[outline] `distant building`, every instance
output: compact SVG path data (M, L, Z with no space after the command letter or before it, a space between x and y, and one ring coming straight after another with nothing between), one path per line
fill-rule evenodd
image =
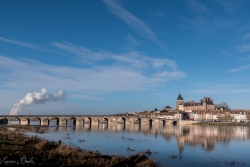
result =
M165 106L163 110L166 111L172 111L172 107L168 106Z
M152 112L158 114L161 112L158 110L156 111Z
M214 108L214 106L213 99L209 98L210 97L205 97L198 102L196 103L195 101L191 101L187 102L184 103L184 99L182 97L180 93L179 94L176 101L176 110L183 111L188 111L190 112L194 110L209 110L209 109L213 110Z
M176 110L181 110L182 112L183 108L179 108L183 106L179 106L184 103L184 100L181 95L179 91L179 94L176 101Z
M216 107L215 111L216 110L225 110L225 107Z

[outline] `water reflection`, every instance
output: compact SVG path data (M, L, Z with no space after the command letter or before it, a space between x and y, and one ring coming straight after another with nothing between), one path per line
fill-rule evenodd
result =
M94 124L86 123L79 127L79 126L75 127L72 122L68 122L66 126L57 126L56 121L51 121L49 126L55 127L59 130L68 130L73 128L77 131L83 131L87 130L96 131L119 132L121 131L135 133L139 132L145 135L149 135L160 136L164 137L168 141L173 139L171 138L176 138L181 141L182 141L188 145L193 146L198 144L202 146L207 150L211 150L214 146L215 141L216 142L229 143L231 139L241 140L250 139L250 131L249 126L207 126L185 125L179 125L175 126L171 125L164 125L160 124L152 125L126 124L110 124L104 123ZM30 125L39 125L39 121L30 121ZM19 121L9 121L8 125L9 124L19 124Z
M76 126L73 126L73 122L68 121L67 126L56 126L56 122L52 121L44 134L35 134L41 137L55 141L62 140L63 143L76 145L84 149L97 150L104 154L114 154L124 156L129 156L135 153L127 150L127 148L131 148L137 152L144 152L148 149L152 150L153 154L149 155L158 162L166 166L170 164L173 166L211 166L211 163L220 162L221 164L215 164L219 166L224 166L225 162L229 162L232 160L236 160L240 162L244 162L245 166L250 166L250 161L248 157L250 136L250 130L249 126L209 126L187 125L179 125L175 126L171 125L153 124L154 125L142 124L141 126L138 124L107 124L107 122L102 122L99 124L91 124L87 122L80 127ZM168 161L165 159L171 155Z
M137 133L139 132L145 135L153 135L156 137L162 136L165 140L169 141L176 137L179 149L182 150L185 145L196 147L197 145L201 146L204 150L208 151L212 151L215 147L215 142L219 142L227 144L232 140L241 140L250 139L250 131L248 126L198 126L190 125L184 126L180 125L176 126L168 125L153 125L155 126L145 125L140 126L137 124L130 124L125 126L125 124L111 124L103 123L105 124L94 125L90 126L90 124L86 124L82 127L76 127L75 130L78 131L82 131L86 130L97 131L118 132L122 131L126 132ZM66 130L68 129L63 129Z

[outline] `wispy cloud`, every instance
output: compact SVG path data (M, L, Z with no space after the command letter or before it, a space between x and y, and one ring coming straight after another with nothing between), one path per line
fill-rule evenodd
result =
M226 9L228 12L233 12L238 8L240 7L239 3L237 1L223 0L215 0L215 2L216 2Z
M135 46L142 45L129 34L126 38L126 40L127 40L129 45Z
M59 42L53 42L52 44L53 46L65 51L66 51L75 55L79 57L83 61L87 62L92 61L98 61L102 60L107 59L108 55L107 53L101 52L103 53L93 52L86 48L81 46L74 45L70 43L66 42L61 43Z
M152 58L150 57L134 51L129 52L121 54L118 54L110 53L106 51L99 51L95 52L88 49L84 47L75 45L67 42L61 42L63 43L57 42L53 42L52 45L68 52L72 54L74 54L78 56L81 61L85 62L89 62L87 63L105 60L111 60L122 65L129 65L130 67L134 67L142 69L145 68L150 68L159 69L159 70L167 67L171 69L172 70L177 70L177 66L175 62L169 59L163 58Z
M28 88L33 90L44 87L52 91L60 89L71 92L74 98L74 94L81 95L82 98L96 98L91 95L100 93L122 91L142 90L156 87L165 82L185 77L185 73L178 70L175 62L167 59L156 59L145 56L135 52L126 53L118 55L116 54L110 54L99 52L94 52L82 47L78 47L68 43L55 43L59 47L77 55L84 60L85 59L96 62L103 61L99 57L115 62L107 66L101 63L87 68L81 68L61 66L54 66L45 64L32 60L25 59L21 60L11 59L0 55L0 68L1 78L0 76L1 87L4 87L8 89L21 89ZM99 58L95 58L96 55Z
M196 87L201 87L194 90L193 90L188 91L192 93L203 94L231 94L246 93L250 92L249 85L237 84L229 84L211 83L201 83Z
M243 45L239 45L235 46L235 50L239 51L240 52L249 52L250 50L250 44L241 44Z
M143 37L149 39L157 44L163 49L166 51L164 44L157 38L155 34L150 28L150 27L141 20L135 16L131 13L127 11L120 5L114 1L112 0L103 0L103 1L107 6L110 12L111 12L126 23L137 33Z
M249 32L247 33L242 37L245 39L249 39L250 37L250 33Z
M146 82L148 78L140 73L132 70L127 69L117 66L102 66L94 67L90 69L48 65L38 62L20 61L0 56L0 69L3 74L0 79L4 83L0 86L10 89L23 89L28 87L30 89L40 89L41 87L45 87L50 90L56 90L60 89L64 90L71 91L72 95L77 94L82 94L86 96L90 94L119 91L140 90L144 87L147 86Z
M154 12L149 14L152 16L163 17L165 17L165 13L163 12Z
M6 42L21 46L37 50L45 52L54 53L62 54L64 53L55 50L49 49L36 45L29 43L26 42L13 40L1 37L0 36L0 40Z
M236 68L234 68L227 71L229 72L238 72L243 71L249 69L250 69L250 63L249 65L243 66Z
M250 91L250 89L230 89L232 90L228 89L219 89L221 90L217 89L197 89L195 90L189 91L193 93L204 94L232 94L245 93L249 93Z
M210 11L207 9L207 7L195 0L186 0L186 2L189 8L194 11L198 13L204 13L209 14Z
M221 49L220 52L228 56L233 57L234 57L232 54L225 50Z

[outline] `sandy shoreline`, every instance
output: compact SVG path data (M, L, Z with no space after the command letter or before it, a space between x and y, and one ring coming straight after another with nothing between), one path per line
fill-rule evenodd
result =
M10 130L5 126L0 126L0 165L40 165L73 166L91 166L93 167L98 166L111 167L120 166L149 167L161 166L143 154L136 154L129 157L128 158L119 156L115 156L103 155L97 152L87 150L83 150L77 147L70 147L64 144L61 144L43 139L41 139L36 136L26 136L20 132L26 131L30 131L32 127L26 126L7 126L17 129L15 130ZM37 132L43 132L42 128L37 127Z

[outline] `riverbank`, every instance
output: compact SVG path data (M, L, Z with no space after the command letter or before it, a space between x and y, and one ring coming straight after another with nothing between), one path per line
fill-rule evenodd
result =
M191 124L198 125L202 125L217 126L250 126L250 123L246 123L232 122L195 122L197 123L193 123Z
M161 165L156 163L143 154L136 154L131 156L127 158L118 156L102 155L97 151L95 152L87 150L83 150L77 147L68 146L64 144L61 144L59 140L58 143L38 138L37 136L27 136L21 133L25 131L34 131L34 130L38 133L43 133L46 131L46 127L41 127L39 126L35 127L14 125L16 126L4 126L0 127L0 165L18 165L22 164L29 165L42 165L65 166L88 166L92 167L99 166L112 167L119 166L124 167L128 166L141 167L156 167ZM14 130L10 130L6 127L12 127Z

